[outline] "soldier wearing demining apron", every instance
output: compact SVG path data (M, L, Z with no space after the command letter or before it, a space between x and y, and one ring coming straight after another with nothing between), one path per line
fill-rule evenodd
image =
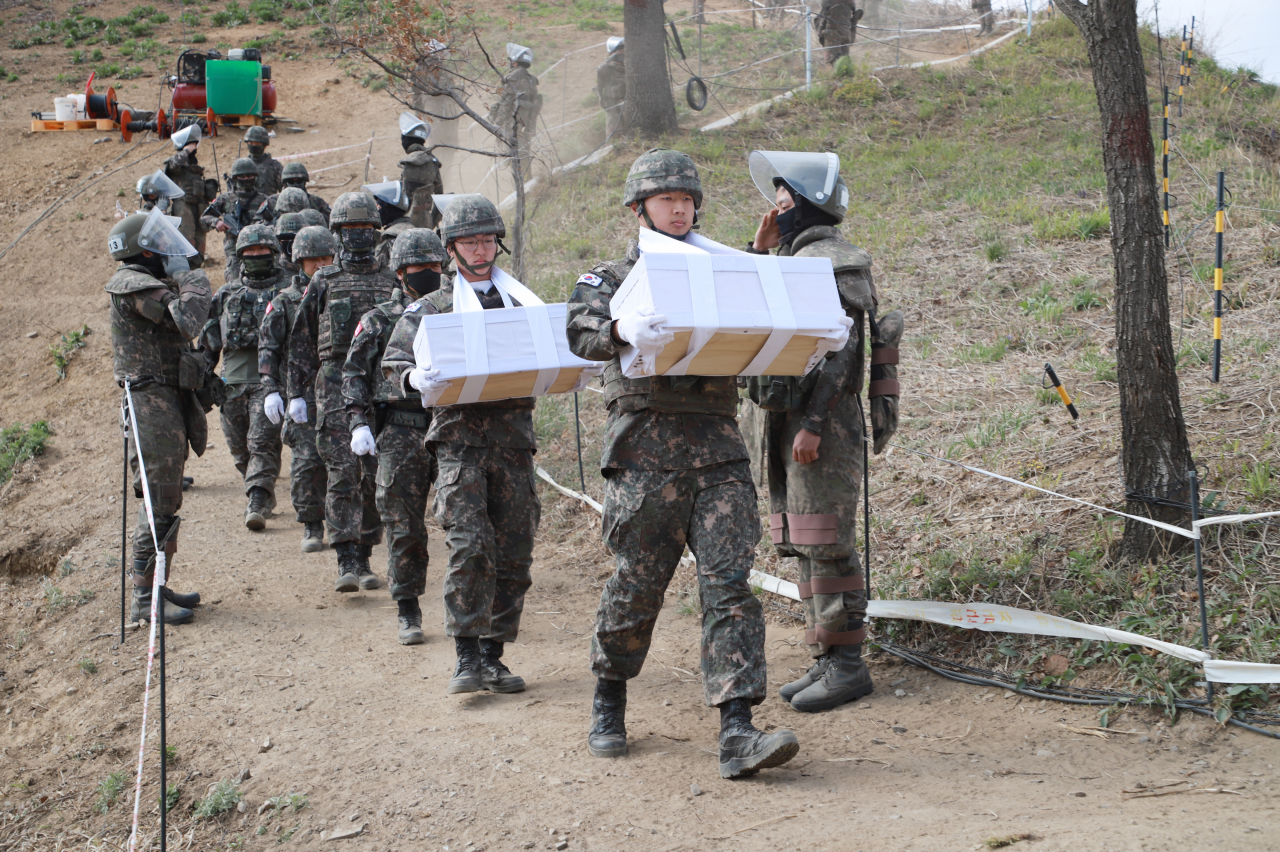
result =
M432 196L444 193L440 161L425 145L431 131L426 123L409 112L403 112L399 119L402 147L406 154L400 161L402 190L409 201L408 214L414 228L435 228L440 219L440 212L435 208Z
M201 130L199 124L191 124L172 135L171 140L176 153L167 160L163 167L164 174L184 191L184 196L172 214L181 217L179 229L183 236L196 248L198 253L190 264L193 269L202 266L206 250L206 234L208 229L201 217L207 205L218 196L219 184L216 178L206 178L204 167L197 162L197 154L201 138Z

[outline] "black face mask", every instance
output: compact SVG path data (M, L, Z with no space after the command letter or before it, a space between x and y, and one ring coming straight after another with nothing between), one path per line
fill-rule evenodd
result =
M402 136L401 139L402 147L405 153L412 153L411 149L413 146L422 144L422 140L416 137L410 136Z
M340 240L345 251L353 255L365 255L371 253L375 248L378 234L377 230L370 228L341 228L340 233Z
M139 254L131 258L127 259L127 263L144 267L150 275L158 279L165 278L164 257L156 254L147 257L141 254Z
M251 158L258 160L265 154L265 145L251 143L247 145Z
M379 201L377 205L380 219L383 229L406 214L401 210L388 203Z
M402 280L405 287L419 297L427 295L439 290L442 272L427 269L416 272L404 272Z
M235 181L234 186L234 191L237 196L243 198L247 198L252 197L256 190L256 180L248 180L240 179Z
M275 258L271 255L242 256L241 262L245 275L255 279L264 279L271 276L275 269Z
M777 215L776 219L776 223L779 229L781 237L785 238L793 232L797 223L798 210L795 206Z

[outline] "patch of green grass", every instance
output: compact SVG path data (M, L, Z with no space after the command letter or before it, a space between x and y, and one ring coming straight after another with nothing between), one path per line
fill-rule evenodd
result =
M168 785L166 800L164 804L164 808L166 812L171 812L177 804L180 797L181 791L180 785L176 782ZM157 804L159 804L159 797L157 797Z
M231 0L222 10L214 13L209 20L214 27L234 28L249 22L248 11L243 10L235 0Z
M70 602L65 592L47 579L42 583L42 593L47 614L51 616L55 614L67 606Z
M996 237L984 244L983 253L987 260L992 263L997 263L1006 258L1008 254L1008 249L1002 238Z
M202 33L198 33L191 35L190 40L191 44L203 44L207 42L207 36Z
M234 808L240 802L241 794L235 781L231 779L222 779L216 783L208 795L197 803L192 815L196 819L211 819Z
M267 800L271 807L280 812L289 810L295 813L310 805L306 794L296 793L290 792L273 797Z
M1257 502L1262 502L1269 499L1276 493L1277 485L1275 478L1275 473L1269 460L1245 464L1244 473L1246 492L1250 500Z
M98 799L93 809L96 813L105 814L116 802L124 788L127 777L126 772L122 770L111 773L99 783L97 789Z
M1028 412L1002 410L983 417L976 429L964 436L961 442L971 450L980 450L1005 442L1029 423L1036 416Z
M1091 288L1077 290L1072 296L1072 308L1076 311L1082 311L1094 308L1105 307L1105 300L1103 296Z
M1092 374L1095 381L1104 382L1115 382L1117 378L1115 359L1104 354L1095 348L1088 348L1082 355L1080 360L1082 368Z
M79 667L84 673L92 675L97 673L98 669L96 661L91 658L86 657L81 659L78 664Z
M1026 314L1033 317L1042 324L1056 324L1063 316L1064 308L1053 293L1052 286L1045 283L1036 293L1026 297L1018 303L1019 308Z
M972 344L959 350L958 359L961 363L970 363L993 362L1002 360L1007 353L1009 345L1009 340L1006 336L989 343L981 342Z
M1074 224L1074 231L1077 238L1083 241L1102 237L1108 233L1110 226L1109 210L1104 206L1102 209L1083 213L1076 217Z
M12 642L8 645L14 650L20 650L28 643L30 636L30 631L24 629L16 632Z
M53 357L58 380L66 379L66 370L75 352L87 345L86 337L92 332L90 328L86 323L81 329L62 334L58 342L50 344L49 350Z
M176 746L170 745L166 745L165 750L165 755L166 763L170 765L177 763L177 750Z

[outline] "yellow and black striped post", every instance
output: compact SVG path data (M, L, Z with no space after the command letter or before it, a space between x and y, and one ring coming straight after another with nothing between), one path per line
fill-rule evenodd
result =
M1167 85L1163 89L1162 134L1163 222L1165 234L1165 244L1166 248L1170 247L1171 241L1170 198L1169 191L1169 158L1170 150L1169 127L1169 91Z
M1073 420L1078 419L1079 414L1070 397L1060 381L1054 369L1050 363L1046 363L1044 368L1045 374L1058 394Z
M1187 58L1188 52L1187 29L1184 24L1183 31L1183 36L1180 48L1180 62L1178 76L1178 116L1182 118L1183 112L1183 102L1184 86L1186 82L1188 73Z
M1225 212L1224 204L1225 190L1225 172L1219 171L1217 177L1217 206L1215 220L1215 234L1216 250L1214 276L1214 310L1213 331L1214 343L1211 381L1216 384L1220 378L1222 339L1223 294L1223 251Z

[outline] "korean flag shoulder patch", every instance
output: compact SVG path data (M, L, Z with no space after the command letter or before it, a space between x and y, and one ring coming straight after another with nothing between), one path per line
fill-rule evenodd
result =
M418 311L421 307L420 303L414 302L407 306L404 310L406 313L410 313Z
M598 288L603 282L602 278L593 274L588 273L583 275L577 280L576 284L586 284L592 287Z

